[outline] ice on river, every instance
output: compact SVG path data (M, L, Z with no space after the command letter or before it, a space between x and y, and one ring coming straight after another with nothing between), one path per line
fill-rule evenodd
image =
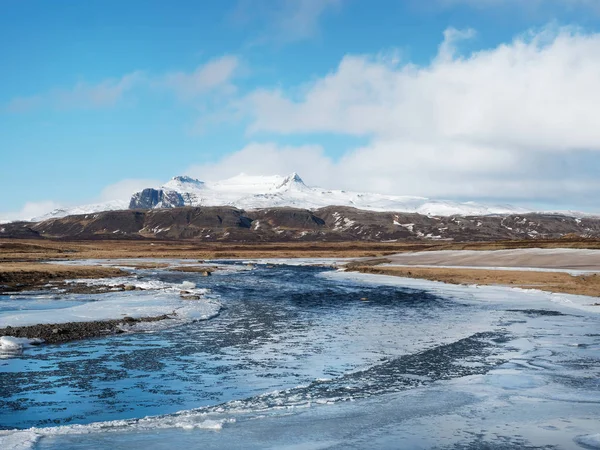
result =
M272 269L262 266L250 271L233 271L205 282L227 308L214 320L148 335L132 334L108 340L34 349L9 365L0 366L8 399L15 409L0 416L0 424L11 424L22 429L0 431L0 448L51 450L69 448L244 448L405 448L410 449L599 448L600 398L600 311L591 298L489 286L457 286L419 280L332 271L318 268L282 265ZM164 274L144 281L180 286L183 279ZM174 293L157 290L131 292L132 296L151 295L168 297Z
M183 281L179 283L169 283L157 280L142 280L125 277L105 279L72 280L73 283L112 287L125 284L137 287L142 291L109 292L96 295L65 295L49 302L45 296L35 295L19 295L9 300L0 298L0 303L6 308L0 308L0 327L77 322L85 322L118 319L127 316L135 318L151 317L170 315L175 319L182 321L210 319L219 313L221 306L217 300L209 297L209 289L196 288L196 283L189 281ZM183 300L179 294L181 290L200 296L200 300ZM19 303L28 300L39 300L27 310L17 310ZM10 309L10 303L14 303L14 308Z
M0 359L4 356L9 356L13 354L18 354L25 348L31 347L33 345L38 345L44 342L40 339L35 339L21 338L9 336L0 336Z
M425 290L450 298L456 298L463 302L490 302L500 304L505 304L523 308L528 307L536 307L540 308L549 307L574 309L591 313L600 313L600 308L597 298L593 297L560 293L554 293L533 289L513 288L504 286L484 285L457 285L434 281L383 275L365 274L353 272L336 271L324 273L323 276L340 282L348 281Z

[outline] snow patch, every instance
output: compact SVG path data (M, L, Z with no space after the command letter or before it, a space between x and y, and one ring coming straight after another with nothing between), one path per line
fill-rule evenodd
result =
M194 289L196 288L196 284L192 282L188 281L183 281L181 285L182 289Z
M18 354L22 352L26 348L30 347L34 345L38 345L44 342L42 339L35 339L21 338L9 336L0 336L0 358L4 354Z
M600 449L600 433L596 434L584 435L574 438L575 442L587 448L592 449Z
M42 436L42 435L32 431L27 430L21 431L14 431L0 431L0 447L4 450L26 450L34 448L36 444Z

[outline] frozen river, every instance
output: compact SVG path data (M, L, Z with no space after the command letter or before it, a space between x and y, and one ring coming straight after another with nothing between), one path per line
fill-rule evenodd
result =
M212 314L189 316L174 327L149 327L147 331L53 346L34 347L0 361L0 437L0 448L71 449L192 448L396 448L485 449L540 448L600 448L600 317L588 299L495 287L468 287L380 276L344 273L318 267L258 264L251 268L240 262L229 262L211 277L163 270L131 270L140 282L157 290L82 296L14 298L0 297L0 321L7 321L26 310L68 316L83 305L117 305L122 296L147 296L154 306L159 301L176 301L179 287L190 282L209 297Z

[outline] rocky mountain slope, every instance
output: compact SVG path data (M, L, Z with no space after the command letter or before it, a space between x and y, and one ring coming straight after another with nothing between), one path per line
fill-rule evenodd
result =
M50 219L38 222L16 222L0 225L0 237L75 239L191 239L205 241L253 242L318 241L357 241L434 240L477 241L515 239L543 239L558 238L569 235L600 238L600 218L577 218L556 214L531 214L448 216L408 213L371 211L342 206L329 206L312 210L286 207L246 210L228 206L208 207L187 207L110 211Z

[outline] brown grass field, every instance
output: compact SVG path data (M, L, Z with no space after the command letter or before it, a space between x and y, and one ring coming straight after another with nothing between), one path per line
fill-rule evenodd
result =
M590 274L574 276L564 272L545 272L510 270L471 269L403 267L381 267L369 265L354 265L351 270L359 272L429 280L453 284L503 285L513 287L537 289L545 291L600 297L600 274Z
M121 276L128 274L117 268L94 266L76 266L56 264L48 264L37 262L0 262L0 292L28 289L42 286L50 282L58 282L70 279L93 278L103 278Z
M131 240L87 241L0 239L0 261L28 261L74 259L156 258L184 258L197 259L242 258L344 257L350 258L383 256L396 253L435 250L492 250L522 248L577 248L600 249L600 240L574 239L538 240L485 242L474 242L464 243L415 241L399 242L301 242L279 243L206 243L190 241L167 241L163 240L147 241Z

